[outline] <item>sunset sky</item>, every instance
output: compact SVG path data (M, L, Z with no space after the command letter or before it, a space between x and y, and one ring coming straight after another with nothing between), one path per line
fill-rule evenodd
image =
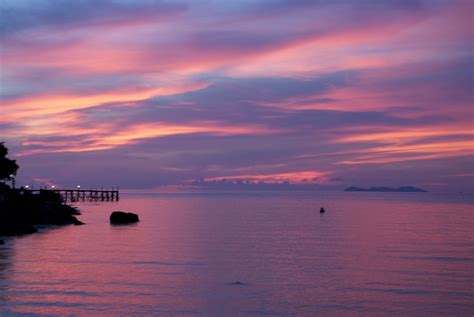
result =
M1 0L0 8L0 136L20 165L17 184L99 187L118 186L131 189L155 189L188 186L194 179L215 180L223 179L297 183L314 182L335 189L347 186L391 186L414 185L432 190L473 191L474 178L473 45L473 1L469 0L202 0L198 1L108 0Z

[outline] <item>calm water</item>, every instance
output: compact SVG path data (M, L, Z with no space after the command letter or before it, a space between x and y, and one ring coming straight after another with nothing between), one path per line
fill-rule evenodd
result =
M48 229L38 234L11 240L4 246L0 246L0 316L14 315L151 316L452 316L472 316L474 312L474 248L472 199L460 196L441 197L429 194L313 193L224 193L218 194L192 194L128 195L118 203L80 204L86 226ZM136 225L114 228L108 222L108 217L113 210L137 211L142 221ZM328 211L321 215L318 211L322 203ZM237 280L245 285L233 285Z

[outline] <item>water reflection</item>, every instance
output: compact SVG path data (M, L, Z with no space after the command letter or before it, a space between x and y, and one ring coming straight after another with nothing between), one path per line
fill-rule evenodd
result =
M8 245L0 245L0 302L6 302L7 300L6 292L8 289L9 285L8 280L8 276L11 271L12 264L10 258L10 254L12 251L11 247Z
M321 199L317 197L286 195L228 195L204 196L186 195L128 198L115 205L86 204L82 206L84 226L60 228L15 240L15 254L5 253L7 266L0 266L0 284L4 283L1 290L0 311L62 315L168 315L172 316L193 315L216 316L253 315L275 315L372 316L395 315L417 316L428 315L465 315L472 311L473 253L471 204L446 202L426 198L397 200L392 196L388 199L355 196L324 197L325 214L319 214ZM138 212L141 222L131 226L110 226L107 219L111 211L117 209ZM7 249L0 246L0 254Z

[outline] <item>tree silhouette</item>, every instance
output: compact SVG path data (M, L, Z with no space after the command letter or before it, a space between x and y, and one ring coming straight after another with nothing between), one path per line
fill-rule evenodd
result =
M19 167L15 160L10 160L12 159L7 158L8 153L8 149L5 146L3 142L0 142L0 179L1 181L10 180L15 176L17 171Z

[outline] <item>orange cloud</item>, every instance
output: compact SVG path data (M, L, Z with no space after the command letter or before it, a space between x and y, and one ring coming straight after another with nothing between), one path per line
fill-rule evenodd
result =
M20 156L42 153L67 152L79 152L94 151L112 149L116 147L134 143L141 140L147 139L164 137L174 135L204 133L218 136L239 135L253 135L277 133L281 131L256 125L235 125L229 126L210 121L202 121L181 125L176 125L164 123L155 123L139 124L126 127L123 130L117 131L117 127L107 124L100 125L95 131L84 130L75 132L83 136L82 141L75 144L63 141L44 142L38 141L25 141L22 145L34 145L55 146L52 148L38 149L25 151L18 154ZM41 136L55 136L52 134L48 133Z
M138 88L129 88L108 92L98 93L94 95L76 95L72 94L68 95L53 94L47 95L35 95L5 102L3 104L3 122L21 120L30 117L39 117L66 112L66 111L82 109L109 103L123 103L142 100L157 96L161 96L172 95L202 89L208 86L204 83L192 83L188 84L179 84L174 86L150 88L146 87Z
M377 142L378 144L383 143L397 143L413 141L423 138L431 137L454 136L474 136L474 130L468 128L444 127L429 127L427 128L408 128L383 132L371 133L363 133L357 134L357 130L353 129L348 129L348 131L354 131L354 135L343 136L333 140L332 142L337 143L364 142ZM363 127L366 131L369 127Z
M429 128L414 128L374 133L362 133L354 131L354 135L340 137L332 141L334 143L358 143L369 144L364 149L360 149L353 153L354 158L337 162L337 164L363 164L374 163L378 164L398 162L414 160L421 160L474 155L474 131L468 128L436 127ZM463 140L456 139L439 141L435 138L445 138L447 137L463 138Z

